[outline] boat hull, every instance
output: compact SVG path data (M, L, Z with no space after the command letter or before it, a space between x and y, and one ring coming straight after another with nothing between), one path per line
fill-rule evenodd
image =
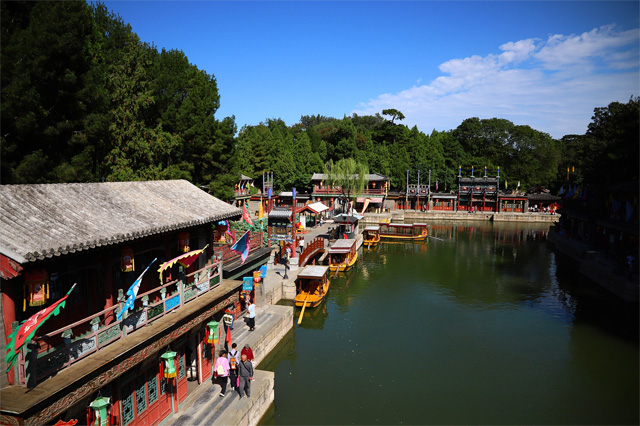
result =
M351 259L349 263L330 264L329 267L330 271L334 272L339 269L340 273L348 270L352 268L356 262L358 257L356 253Z
M383 241L387 240L388 241L422 241L426 239L427 235L425 234L423 235L416 235L418 236L409 235L405 236L401 235L381 235L381 240Z
M306 307L308 308L312 308L316 307L320 304L322 303L326 294L320 297L314 298L309 298L306 302ZM297 295L294 300L295 304L295 306L300 307L302 307L305 303L306 295L300 299L298 299Z

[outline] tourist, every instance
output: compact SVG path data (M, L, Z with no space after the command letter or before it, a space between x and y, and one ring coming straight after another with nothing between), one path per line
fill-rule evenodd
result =
M217 380L221 387L220 397L224 397L225 395L228 377L230 368L228 359L227 359L225 350L220 350L219 357L216 361L214 368L215 376Z
M237 349L237 344L234 342L232 345L232 349L228 352L227 358L229 362L230 369L229 373L229 377L232 390L235 390L237 385L237 367L240 360L240 354Z
M282 257L280 261L280 263L284 265L284 269L283 278L286 279L288 278L287 271L289 269L288 264L288 259L290 250L291 249L287 248L287 253L285 253Z
M249 306L248 309L249 314L248 317L248 324L250 328L250 331L254 331L255 326L256 306L254 302L252 301Z
M299 246L300 254L302 254L304 250L304 238L303 238L299 240Z
M634 267L633 265L635 260L635 257L630 253L629 253L626 259L627 261L627 275L630 280L632 279Z
M253 376L254 372L252 363L247 359L247 354L242 354L240 363L238 365L239 378L239 382L238 391L242 399L245 392L247 397L250 397L250 381L253 380Z
M241 356L244 355L246 355L248 361L253 362L254 358L253 352L249 344L245 344L241 352Z

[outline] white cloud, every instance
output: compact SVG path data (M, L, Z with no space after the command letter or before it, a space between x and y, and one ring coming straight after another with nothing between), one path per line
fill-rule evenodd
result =
M476 116L482 118L500 117L508 119L517 124L525 124L558 138L570 133L585 133L595 107L605 106L614 101L627 102L630 96L640 94L640 82L638 52L639 30L619 31L613 26L604 26L579 35L551 35L547 40L529 39L506 43L498 47L503 53L449 60L438 67L443 74L427 84L412 87L397 93L383 94L360 105L354 112L360 115L377 113L387 108L395 108L403 112L406 118L403 123L409 126L417 125L421 130L429 133L431 129L446 130L457 127L464 119Z

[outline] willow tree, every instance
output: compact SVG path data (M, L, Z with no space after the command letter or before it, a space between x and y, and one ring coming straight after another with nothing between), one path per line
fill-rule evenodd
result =
M339 198L342 204L346 206L345 213L349 214L351 207L351 202L353 198L362 193L368 181L368 165L356 162L353 158L340 159L335 163L331 160L325 164L323 181L325 186L340 190Z

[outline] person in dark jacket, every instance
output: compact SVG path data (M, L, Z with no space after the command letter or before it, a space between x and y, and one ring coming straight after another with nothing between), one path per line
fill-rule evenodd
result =
M250 397L250 384L253 379L254 372L252 363L247 360L247 354L242 354L240 363L238 364L239 382L238 391L240 395L240 398L243 398L245 392L247 397Z

